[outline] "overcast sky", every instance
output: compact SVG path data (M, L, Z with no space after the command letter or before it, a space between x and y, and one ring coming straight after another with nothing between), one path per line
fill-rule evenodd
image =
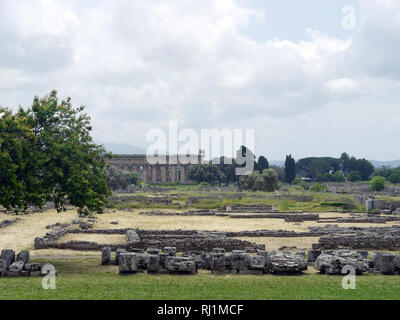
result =
M0 0L0 105L5 107L30 106L34 95L43 95L56 88L62 98L71 97L74 105L85 105L92 119L95 139L102 142L122 143L146 147L145 133L152 128L166 128L169 120L178 120L179 129L226 128L255 129L255 154L265 154L269 159L283 159L289 152L297 159L307 156L338 156L344 151L359 157L380 160L400 159L400 0L283 0L277 1L255 0L178 0L124 1ZM352 5L356 10L356 29L343 29L343 5Z

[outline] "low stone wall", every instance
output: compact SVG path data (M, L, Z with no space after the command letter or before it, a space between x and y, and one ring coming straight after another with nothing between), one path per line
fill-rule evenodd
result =
M61 229L52 230L42 238L35 238L34 245L34 249L47 249L51 248L60 249L83 250L93 250L97 251L107 246L111 247L113 251L119 248L129 248L128 244L100 244L95 242L81 241L57 242L60 238L68 233L97 234L125 234L129 230L133 230L139 235L139 241L131 245L135 247L144 249L151 248L176 247L179 252L194 250L211 250L216 247L223 248L227 251L238 250L248 248L252 248L252 250L263 249L265 246L238 239L227 237L224 233L214 232L176 230L172 231L162 230L117 229L103 230L88 229L84 230L79 229L71 230Z
M17 218L15 219L8 219L4 220L1 222L0 223L0 228L3 228L13 224L19 221L21 219Z

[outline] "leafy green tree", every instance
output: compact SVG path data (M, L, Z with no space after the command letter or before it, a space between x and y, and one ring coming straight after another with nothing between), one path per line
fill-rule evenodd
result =
M350 171L350 173L348 175L348 179L352 182L362 181L361 180L361 176L358 171Z
M269 168L272 169L277 172L279 181L284 182L285 180L285 172L284 168L279 166L274 165Z
M250 175L240 177L240 183L243 189L247 190L256 191L261 191L272 192L275 190L279 189L278 176L275 170L271 169L265 169L262 174L257 171L253 171Z
M104 171L106 182L109 190L127 189L128 185L132 184L137 185L140 179L140 178L138 174L134 172L126 171L121 170L114 166L110 165L107 165Z
M385 188L386 180L384 177L378 176L374 176L370 182L370 186L373 191L380 191L384 189Z
M228 185L237 181L239 179L237 178L235 170L236 166L235 161L236 160L225 157L221 157L218 166L219 168L226 178L226 184Z
M257 166L258 172L259 170L261 174L264 170L269 169L269 163L266 157L262 156L261 155L258 159Z
M285 181L290 184L290 183L294 182L293 181L296 177L296 170L295 161L292 157L291 155L287 156L286 155L285 166Z
M0 108L0 203L9 210L26 210L29 205L41 206L45 200L45 189L42 182L42 171L40 159L36 147L38 143L38 138L32 131L29 120L22 108L14 115L10 109Z
M278 175L276 171L272 169L267 169L263 171L262 176L264 183L264 190L268 192L272 192L278 189L279 189L278 179Z
M398 172L394 171L396 172L393 172L389 175L388 180L392 183L396 184L400 183L400 172L396 171Z
M221 185L222 181L226 180L226 176L224 174L220 169L218 165L208 164L202 164L200 165L193 165L189 167L188 175L189 179L195 181L200 184L201 182L205 182L211 184L217 184Z
M53 202L58 211L65 210L66 202L78 207L78 213L102 212L109 193L104 175L105 159L108 155L103 146L95 145L90 134L92 129L89 117L83 112L84 107L73 108L70 99L59 102L56 91L52 91L49 95L42 98L35 97L31 108L26 109L20 108L14 116L9 109L1 109L0 131L1 159L0 167L2 174L0 201L3 206L10 210L26 209L30 205L36 205L40 207L47 201ZM10 129L13 135L8 134Z

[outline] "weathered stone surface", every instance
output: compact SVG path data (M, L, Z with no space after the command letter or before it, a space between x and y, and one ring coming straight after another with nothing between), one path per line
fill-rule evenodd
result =
M9 267L15 260L15 254L14 250L10 249L3 249L1 254L0 259L2 259L6 261L6 267L9 268Z
M15 261L17 262L13 262L9 267L9 271L14 272L18 272L22 271L24 266L24 262L22 261Z
M159 271L160 265L160 257L159 255L155 255L151 254L148 258L148 262L147 269L148 273L156 273Z
M25 265L27 263L28 263L30 259L30 255L29 251L22 251L18 253L17 257L17 261L23 261Z
M2 259L0 259L0 273L6 271L7 269L7 265L6 260Z
M225 271L225 253L212 252L211 254L210 252L211 266L211 270L214 271L220 272Z
M395 274L399 274L400 270L400 255L384 252L376 252L373 257L374 264L374 268L383 274L387 274L390 275Z
M107 265L111 263L111 247L104 247L102 250L102 260L101 264L103 265Z
M321 256L322 251L320 250L309 250L308 253L308 264L310 265L314 264L315 261L320 254Z
M298 274L307 269L307 264L306 260L302 257L297 255L287 254L288 255L280 254L275 255L271 256L266 266L268 272L276 274Z
M119 272L122 274L134 273L138 272L136 253L120 253L118 261L119 261Z
M193 259L188 257L177 257L167 256L166 261L166 269L167 269L169 273L186 274L190 274L194 275L196 272L196 267L195 263Z
M25 264L23 269L27 271L31 271L32 272L36 271L40 271L40 263L34 262L30 262Z
M231 255L232 267L232 271L235 271L239 273L239 272L248 270L248 260L250 255L245 251L238 250L234 250Z
M155 248L148 248L147 251L148 254L153 255L159 255L160 251L159 249Z
M265 264L269 263L270 259L270 257L276 254L277 253L273 250L269 251L263 250L258 250L257 253L257 255L263 256L265 260Z
M176 247L165 247L163 251L164 251L167 256L172 256L172 257L176 256L177 251Z
M135 230L131 229L128 229L126 232L126 242L129 244L134 244L140 241L140 239L138 235Z
M136 254L137 264L137 268L141 270L146 270L148 266L148 263L149 255L142 253L138 253Z
M125 249L117 249L116 252L115 264L118 265L119 265L119 258L122 253L127 253L127 250Z
M314 263L314 268L322 273L334 275L337 274L342 274L342 271L345 266L351 266L355 268L356 274L361 274L368 271L369 267L367 261L358 253L353 251L347 250L339 250L328 253L325 252L318 256Z
M250 255L248 258L248 268L251 270L265 270L266 266L266 264L265 257L261 255L253 256Z

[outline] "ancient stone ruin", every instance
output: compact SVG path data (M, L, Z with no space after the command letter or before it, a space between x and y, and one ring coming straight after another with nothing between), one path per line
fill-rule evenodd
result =
M21 251L16 256L14 250L10 249L5 249L1 251L0 262L0 277L17 277L22 276L26 277L33 276L44 276L39 262L30 262L30 256L29 251Z

